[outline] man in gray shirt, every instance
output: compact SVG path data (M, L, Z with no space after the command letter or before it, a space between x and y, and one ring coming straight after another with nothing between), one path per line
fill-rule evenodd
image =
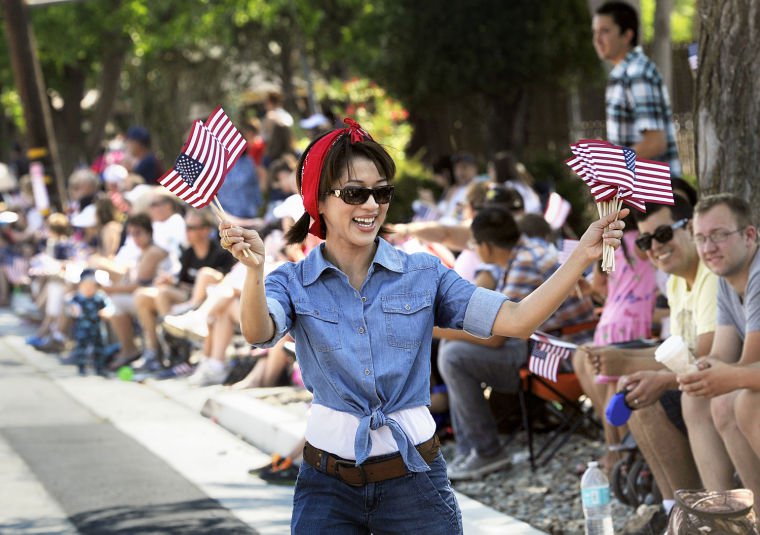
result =
M760 507L760 435L756 417L760 399L760 271L756 227L751 224L751 211L747 202L732 194L719 194L704 198L695 206L694 239L700 257L707 267L719 276L717 327L709 356L699 363L700 371L678 377L680 386L687 395L681 401L694 455L704 486L709 490L726 490L733 487L734 466L744 486L754 491L756 508Z

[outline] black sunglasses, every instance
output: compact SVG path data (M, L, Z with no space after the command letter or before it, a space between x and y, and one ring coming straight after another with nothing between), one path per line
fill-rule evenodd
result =
M674 234L674 230L684 227L688 223L688 219L684 218L670 225L663 225L656 228L653 234L646 233L639 236L635 241L636 246L643 251L647 251L651 249L653 239L662 244L666 243L673 239Z
M388 185L385 185L373 188L351 186L340 189L329 190L328 194L342 199L346 204L353 205L360 205L365 203L371 194L377 204L388 204L392 199L394 190L394 186Z

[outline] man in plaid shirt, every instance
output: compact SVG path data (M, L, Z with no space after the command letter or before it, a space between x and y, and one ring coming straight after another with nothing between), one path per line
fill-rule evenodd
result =
M599 57L613 65L608 81L606 92L607 138L612 143L632 148L642 158L666 162L670 165L671 176L681 177L681 168L675 140L675 130L667 90L655 65L643 52L638 43L638 17L635 9L625 2L607 2L596 10L592 25L594 46Z
M483 382L498 392L515 393L520 389L519 369L528 361L528 348L526 340L493 336L485 340L477 338L463 331L434 328L434 336L442 339L438 353L438 368L447 386L450 412L456 440L457 455L448 466L448 477L453 480L474 479L503 468L509 464L510 457L499 441L496 424L482 390ZM546 241L522 235L512 215L505 208L482 208L471 224L474 241L473 247L485 264L476 278L476 284L504 293L510 300L518 302L529 295L559 268L557 250ZM559 308L539 329L549 331L590 322L593 318L593 305L588 297L571 293ZM577 332L574 342L584 342L582 334ZM593 332L587 329L585 342Z

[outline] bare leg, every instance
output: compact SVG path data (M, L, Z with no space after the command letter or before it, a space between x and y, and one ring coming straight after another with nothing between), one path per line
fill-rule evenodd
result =
M138 351L134 341L134 329L133 331L131 316L127 314L112 315L108 320L122 348L116 358L134 356Z
M607 447L620 443L627 430L626 426L616 427L608 423L605 417L606 405L616 390L614 384L598 384L594 382L595 375L593 367L590 363L588 353L580 348L575 351L573 358L574 370L584 391L591 401L597 415L602 422L604 430L605 440ZM621 457L620 452L613 452L608 450L600 462L608 472Z
M711 412L716 426L722 438L731 459L738 472L744 486L752 490L755 495L755 509L760 508L760 459L755 453L744 435L738 427L735 412L735 402L740 391L736 391L713 398L710 403Z
M194 284L190 301L197 307L203 302L206 297L208 287L212 285L219 284L223 278L223 274L211 268L205 267L199 271Z
M739 394L734 404L738 426L755 452L756 456L760 457L760 423L757 417L757 409L760 405L760 392L756 392L748 390L742 390Z
M172 306L186 300L187 296L186 290L172 286L166 285L158 286L155 301L155 308L158 316L164 316L168 315Z
M158 289L154 287L139 288L135 294L135 307L137 311L137 317L144 333L145 349L153 351L159 351L158 339L156 331L157 323L157 316L156 301L158 293Z
M650 406L633 412L629 425L637 444L653 473L658 486L664 499L674 499L674 491L678 489L690 489L701 488L701 482L696 465L694 462L687 437L671 423L661 404L658 402Z
M234 334L235 327L239 321L239 299L235 298L230 302L225 314L220 315L216 317L210 329L210 336L211 340L208 356L223 363L226 361L226 350L231 341ZM212 331L214 336L211 336Z
M728 490L734 487L733 478L734 468L723 441L712 420L710 408L710 400L703 398L687 395L683 395L681 399L683 416L687 426L692 451L704 487L709 490Z

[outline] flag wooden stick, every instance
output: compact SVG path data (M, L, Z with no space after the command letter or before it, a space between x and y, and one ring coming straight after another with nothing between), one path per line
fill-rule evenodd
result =
M215 195L211 204L209 205L213 211L221 224L227 218L226 214L221 204ZM258 261L249 249L243 249L243 254L248 257L252 259L256 264L260 264Z

